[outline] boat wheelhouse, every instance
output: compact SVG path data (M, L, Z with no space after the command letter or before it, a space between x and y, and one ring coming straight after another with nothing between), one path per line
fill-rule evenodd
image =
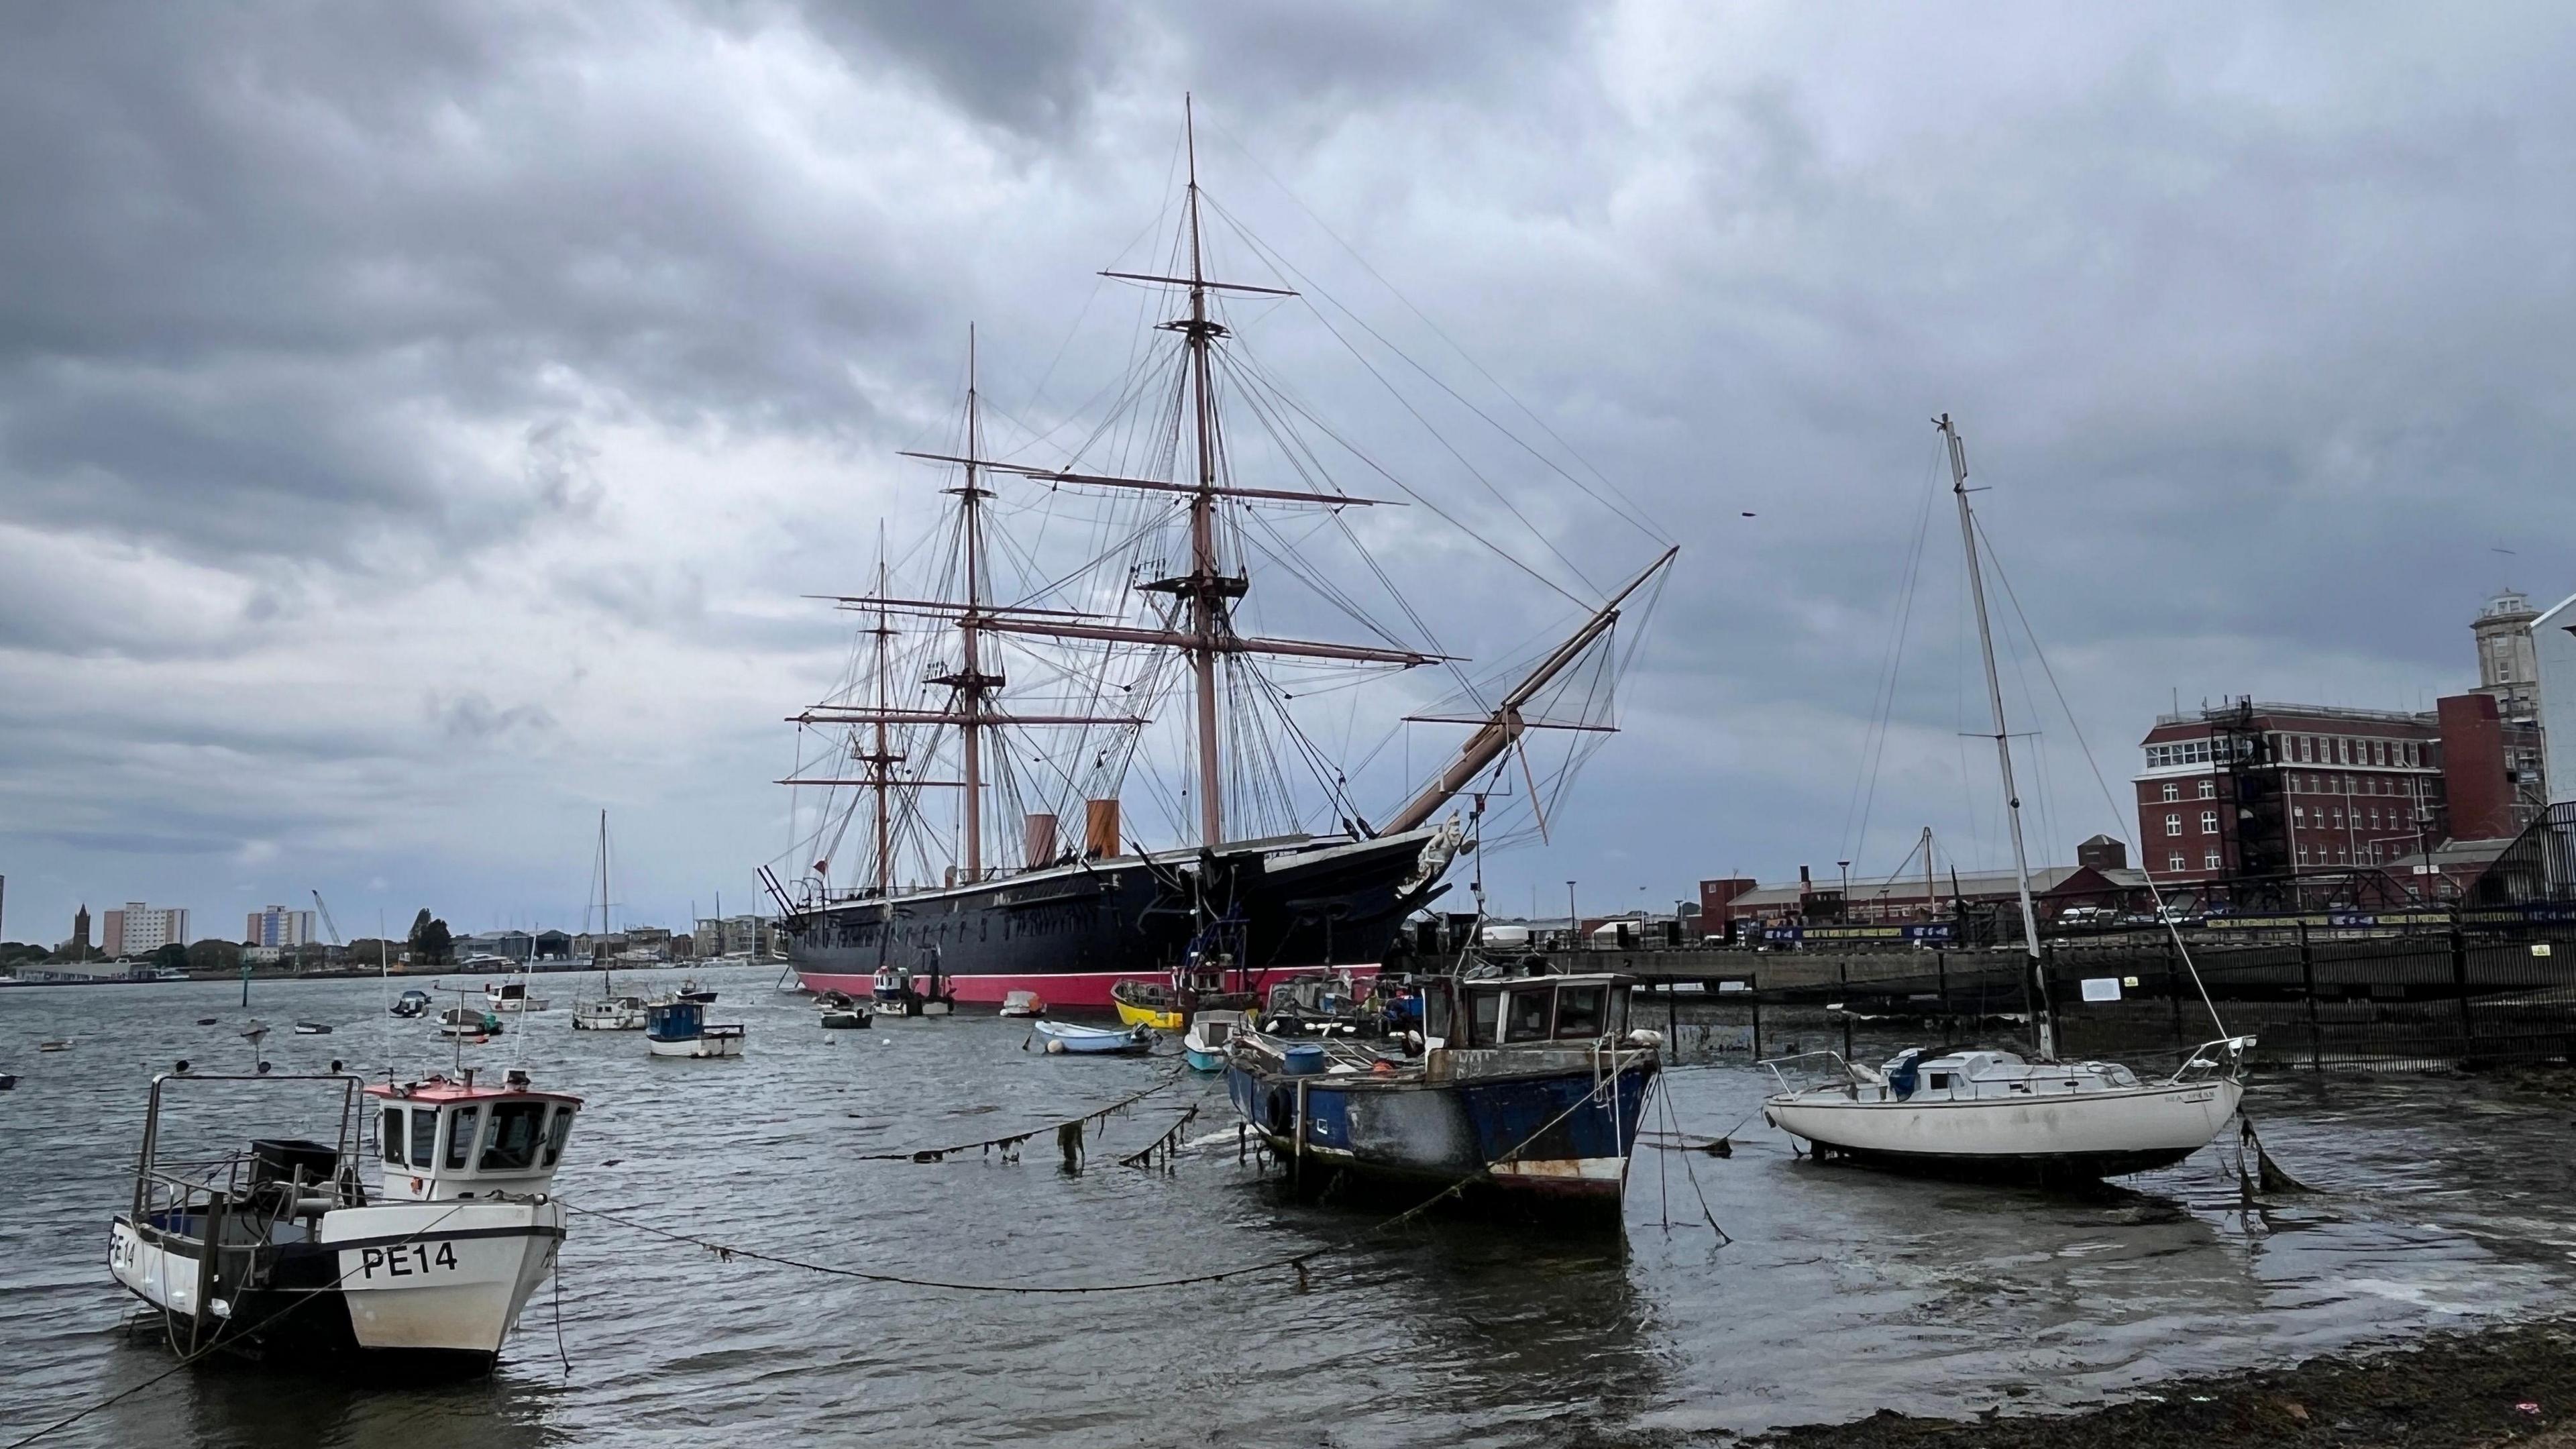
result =
M1457 1187L1462 1200L1511 1211L1616 1219L1648 1089L1660 1069L1660 1035L1628 1027L1631 977L1593 974L1507 978L1437 978L1419 983L1424 1014L1421 1032L1378 1044L1330 1036L1317 1041L1252 1031L1234 1033L1226 1045L1228 1094L1241 1118L1306 1191L1372 1186L1429 1191Z
M508 980L489 983L483 988L487 1006L491 1011L521 1013L546 1011L550 1004L547 999L531 996L525 980Z
M500 1086L434 1077L412 1084L365 1084L350 1074L229 1076L181 1072L154 1077L131 1202L111 1227L110 1269L116 1280L158 1311L173 1349L192 1355L216 1347L465 1371L489 1369L529 1298L552 1273L567 1213L550 1191L581 1102L571 1095L534 1090L525 1074L512 1071ZM208 1090L216 1083L244 1084L279 1101L296 1085L337 1100L333 1140L258 1136L210 1168L182 1146L180 1159L165 1158L163 1109L172 1088ZM379 1167L372 1190L364 1178L359 1147L372 1125ZM301 1102L276 1120L309 1121L310 1102Z
M578 1030L614 1031L637 1031L647 1029L647 1001L641 996L623 995L583 1001L576 1004L572 1019L572 1026Z
M740 1024L711 1024L705 1021L705 1004L690 1000L655 1001L646 1008L648 1052L657 1056L701 1058L741 1057L745 1048L746 1028Z

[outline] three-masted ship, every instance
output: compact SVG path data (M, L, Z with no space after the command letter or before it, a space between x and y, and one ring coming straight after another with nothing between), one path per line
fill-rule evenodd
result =
M1337 827L1323 832L1244 829L1277 794L1277 745L1255 718L1287 697L1256 674L1264 664L1397 672L1459 661L1401 643L1273 637L1237 627L1255 552L1241 534L1248 513L1305 515L1374 506L1296 468L1314 487L1257 487L1239 483L1225 425L1229 356L1218 300L1293 297L1289 290L1210 279L1204 266L1200 191L1192 146L1183 221L1166 272L1103 272L1186 302L1157 327L1179 345L1129 376L1155 379L1144 474L1032 465L989 455L970 339L965 407L956 452L906 451L950 479L930 587L898 589L881 557L871 591L834 600L867 620L854 676L835 697L789 718L832 744L781 784L832 791L812 845L818 856L792 886L762 872L781 910L791 966L807 989L864 995L883 972L905 973L926 997L997 1006L1012 992L1034 992L1052 1007L1107 1010L1117 981L1166 974L1183 990L1257 991L1298 971L1376 971L1412 913L1440 894L1451 865L1477 842L1451 803L1502 767L1526 733L1552 724L1534 702L1605 648L1623 609L1675 556L1669 547L1496 697L1448 720L1475 726L1453 758L1391 813L1372 821L1327 772ZM1123 509L1102 559L1051 578L1000 582L995 562L1030 558L998 530L1070 497ZM1155 798L1195 836L1157 849L1131 839L1120 800L1157 701L1186 704L1173 780ZM906 883L906 847L953 798L956 831L927 883ZM862 868L834 877L830 856L856 853ZM1013 663L1012 654L1039 648L1071 659ZM1291 748L1311 757L1312 741L1289 725Z

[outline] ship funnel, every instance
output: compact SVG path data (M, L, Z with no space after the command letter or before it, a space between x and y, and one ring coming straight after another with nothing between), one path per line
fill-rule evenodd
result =
M1057 852L1056 842L1058 821L1053 813L1028 813L1024 820L1025 863L1033 868L1052 862Z
M1116 798L1087 800L1086 807L1085 855L1092 857L1110 857L1121 854L1120 823L1120 803Z

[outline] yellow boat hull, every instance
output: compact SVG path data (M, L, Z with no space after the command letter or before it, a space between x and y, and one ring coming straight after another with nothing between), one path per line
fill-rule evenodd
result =
M1161 1010L1135 1005L1117 1000L1114 1004L1122 1024L1130 1026L1141 1025L1155 1030L1177 1032L1182 1030L1185 1024L1179 1010Z

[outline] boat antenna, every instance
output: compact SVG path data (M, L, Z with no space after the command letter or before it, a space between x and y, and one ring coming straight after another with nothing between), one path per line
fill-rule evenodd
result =
M2044 1061L2055 1061L2053 1014L2036 921L2004 706L1968 494L1964 444L1946 412L1934 421L1948 451L1987 688L2014 863L2019 907L2030 974L2036 994L2035 1032L2039 1056Z

